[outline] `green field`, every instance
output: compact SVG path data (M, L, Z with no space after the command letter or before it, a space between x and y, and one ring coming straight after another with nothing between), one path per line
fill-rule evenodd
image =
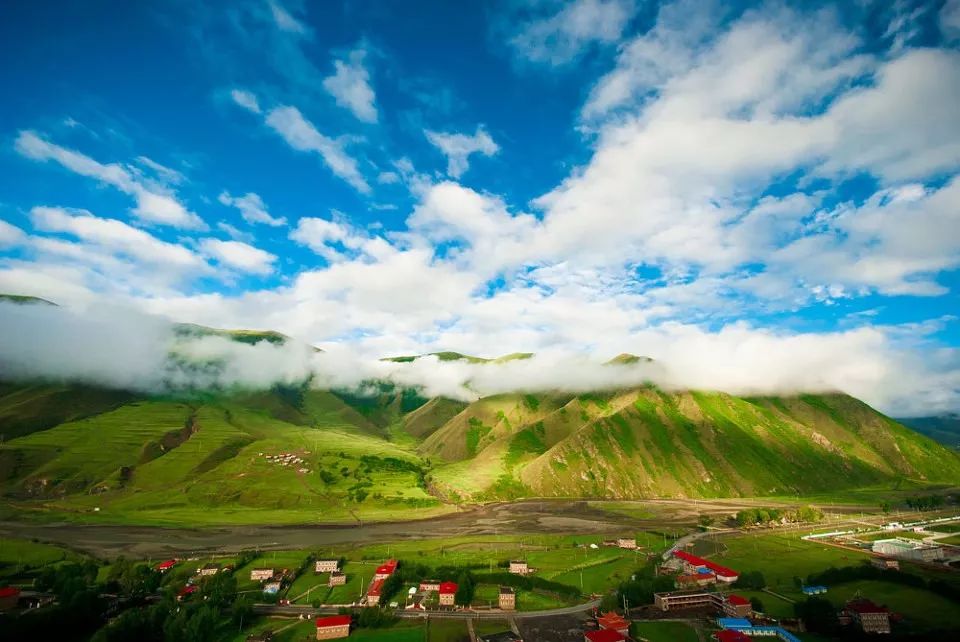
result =
M64 548L20 539L0 538L0 579L10 577L30 577L45 566L66 561L79 561L83 556Z
M631 626L631 635L639 640L644 639L650 642L700 642L696 631L685 623L679 622L634 622Z

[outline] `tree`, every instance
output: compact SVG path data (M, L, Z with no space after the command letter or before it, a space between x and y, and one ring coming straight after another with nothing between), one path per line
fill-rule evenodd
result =
M759 598L754 596L750 598L751 607L754 612L764 613L764 606L762 602Z
M833 606L827 599L811 596L804 601L795 603L794 607L797 617L803 620L808 631L822 633L830 633L837 628L837 617Z
M457 581L458 587L454 599L456 604L465 605L470 605L474 599L475 588L473 575L468 571L463 571L459 576Z

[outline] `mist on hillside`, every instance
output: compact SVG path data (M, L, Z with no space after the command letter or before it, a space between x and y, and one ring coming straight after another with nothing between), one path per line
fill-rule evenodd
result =
M96 307L84 310L0 302L0 378L72 381L152 393L235 388L264 389L276 384L299 384L309 379L316 388L362 391L375 381L390 381L399 386L419 388L428 397L441 396L467 401L503 392L580 392L633 387L649 382L668 390L691 389L717 390L737 394L793 394L801 392L845 391L891 414L923 414L956 409L960 386L960 368L925 363L897 349L881 329L860 329L842 333L782 336L735 324L713 334L690 326L670 325L637 331L627 349L655 360L609 364L610 355L560 349L541 350L531 358L484 364L424 357L403 364L357 353L348 345L325 346L323 353L295 339L279 345L264 341L251 345L215 335L184 334L167 320L122 308Z

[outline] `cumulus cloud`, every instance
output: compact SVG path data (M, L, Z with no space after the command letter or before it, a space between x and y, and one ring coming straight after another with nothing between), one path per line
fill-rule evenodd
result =
M237 197L231 196L229 192L224 191L217 197L219 202L225 205L234 207L238 210L245 221L252 224L265 224L269 226L278 227L286 225L286 218L282 217L277 218L270 215L264 202L258 194L250 192L242 196Z
M364 49L359 48L349 53L346 60L334 60L335 73L323 80L323 88L333 97L338 105L349 110L359 120L369 123L375 123L378 117L375 101L375 94L370 82L370 74L364 64L367 53Z
M244 272L260 275L267 275L273 272L273 265L277 257L270 253L243 242L233 240L227 241L211 238L207 238L200 241L200 249L207 256L216 260L222 265Z
M205 229L206 225L202 219L179 202L174 194L158 185L151 185L143 181L140 175L126 166L117 163L103 164L84 154L49 142L33 131L26 130L19 132L15 142L15 150L25 157L38 161L52 161L77 174L98 180L104 184L110 185L135 198L136 206L131 212L137 217L147 222L189 229Z
M445 133L426 130L425 135L430 143L441 151L448 159L447 173L454 178L459 178L469 167L469 156L478 153L488 157L494 155L499 151L499 147L482 126L478 126L476 133L472 135L461 133Z

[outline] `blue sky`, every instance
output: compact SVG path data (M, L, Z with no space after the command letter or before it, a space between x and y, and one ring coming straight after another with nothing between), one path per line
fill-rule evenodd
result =
M742 387L782 376L785 385L840 386L890 410L935 411L960 408L960 109L960 2L752 3L616 0L382 3L249 0L225 3L5 3L0 13L1 82L8 90L0 106L0 291L39 295L76 308L108 303L174 319L217 326L277 329L319 346L344 345L369 356L448 349L489 356L516 351L645 354L713 374L690 385L715 385L727 375Z

